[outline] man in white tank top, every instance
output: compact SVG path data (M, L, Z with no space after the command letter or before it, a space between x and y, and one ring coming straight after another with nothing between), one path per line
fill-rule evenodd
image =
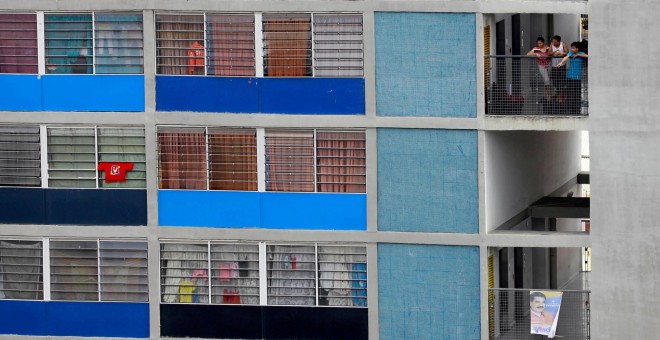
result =
M552 57L550 76L551 81L554 94L556 95L564 87L565 83L566 71L566 67L558 67L563 57L567 55L568 51L569 51L566 43L561 41L561 37L557 35L552 37L550 46L551 48L550 54Z

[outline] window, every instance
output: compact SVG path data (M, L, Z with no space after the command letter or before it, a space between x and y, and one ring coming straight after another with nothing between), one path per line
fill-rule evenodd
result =
M144 128L114 127L78 127L74 128L62 127L49 127L47 131L48 169L48 187L98 188L144 188L146 184L146 163L144 133ZM125 179L115 181L107 177L109 172L104 170L104 164L119 165L122 169L118 171L125 175Z
M232 190L249 191L328 192L364 193L366 189L366 145L364 130L335 131L331 130L273 129L180 127L158 127L160 189Z
M268 14L263 16L264 76L312 76L312 61L311 14Z
M51 285L51 299L56 300L97 301L129 301L144 302L148 301L147 258L147 242L115 241L107 241L95 240L93 241L50 241Z
M46 74L143 74L142 13L67 13L65 14L45 14L45 28Z
M282 77L326 76L337 77L361 77L363 73L363 33L361 14L312 14L306 13L284 14L214 14L210 13L188 14L156 14L157 56L157 73L171 75L261 76ZM257 32L256 18L261 18L261 31ZM255 46L264 46L257 50Z
M362 246L352 246L312 245L268 245L268 305L318 305L367 307L366 264L366 248Z
M0 240L0 299L38 300L43 299L42 242L38 241L8 240Z
M315 76L353 76L360 77L363 73L363 48L362 15L334 15L320 14L314 16L314 72Z
M161 282L162 302L169 303L236 304L259 304L259 245L247 243L231 244L183 244L167 243L161 245Z
M163 303L224 304L321 306L367 307L367 280L366 247L362 245L308 244L227 243L204 242L206 243L162 243L161 248L161 291Z
M33 13L29 14L0 13L0 73L25 73L36 74L38 69L37 28L36 14Z
M90 301L127 301L144 302L148 301L147 262L147 242L134 241L81 240L0 240L0 299ZM44 286L43 258L49 258L50 285ZM43 246L46 241L48 246Z
M41 183L40 144L40 130L39 126L20 126L0 125L0 186L18 186L39 187Z

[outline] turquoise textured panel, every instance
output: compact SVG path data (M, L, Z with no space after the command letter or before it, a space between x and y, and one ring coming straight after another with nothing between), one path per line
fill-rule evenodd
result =
M424 13L376 12L375 17L376 74L377 115L385 116L476 117L476 18L474 13Z
M426 339L463 340L480 339L479 247L393 244L378 244L379 315L380 340L399 339Z
M478 160L477 131L469 130L392 129L378 129L378 229L382 231L450 232L463 233L478 233Z

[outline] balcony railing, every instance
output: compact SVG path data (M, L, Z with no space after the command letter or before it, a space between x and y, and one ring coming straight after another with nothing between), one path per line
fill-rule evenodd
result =
M531 334L530 311L530 289L508 289L494 288L489 290L488 304L489 326L489 340L519 340L530 339L535 340L547 339L547 336ZM563 290L556 330L556 337L565 340L579 340L590 339L590 291L582 290Z
M545 115L578 116L588 114L588 66L587 59L582 59L571 66L571 59L561 67L556 66L560 61L560 57L540 57L526 56L485 56L486 113L490 115Z

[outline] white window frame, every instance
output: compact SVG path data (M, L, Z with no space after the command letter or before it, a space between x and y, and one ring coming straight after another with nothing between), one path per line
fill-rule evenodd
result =
M368 154L366 139L366 129L362 128L267 128L245 127L194 126L172 125L158 125L156 131L156 136L157 144L159 145L158 139L159 129L194 128L204 129L206 142L205 149L206 155L205 159L206 163L206 189L203 191L234 191L230 190L210 189L209 183L210 179L210 164L208 132L209 128L244 129L252 129L256 130L257 174L257 190L245 192L288 192L290 193L298 191L270 191L266 189L266 182L267 178L266 173L266 130L282 130L293 131L297 130L308 131L313 131L314 167L313 165L314 191L304 192L309 194L318 193L359 194L365 194L367 177L366 168L366 161ZM318 147L317 134L319 132L363 132L365 139L365 191L360 193L338 192L323 192L318 190L318 162L317 151ZM157 149L157 162L160 167L160 149ZM161 188L159 183L159 190L188 190L186 189L168 189ZM157 180L160 184L160 177Z
M220 241L200 240L178 240L170 239L168 240L162 239L159 244L159 280L158 291L160 304L193 305L227 305L212 302L211 284L212 276L211 272L212 268L211 263L211 246L216 244L245 245L258 245L259 253L259 304L228 304L232 306L288 306L342 308L368 308L367 301L369 289L368 276L366 276L366 271L369 267L367 252L367 245L363 243L339 243L317 242L279 242L224 240ZM299 246L314 247L314 253L315 277L314 287L315 293L314 297L315 303L312 305L280 305L268 303L268 287L269 289L268 267L269 259L267 250L269 246ZM365 267L366 266L364 281L367 282L367 295L364 297L365 301L365 306L329 306L320 304L320 296L319 289L320 285L319 252L319 248L328 246L333 247L359 247L364 248ZM163 302L163 280L164 276L162 273L163 250L161 246L165 244L195 245L206 246L208 254L207 259L208 265L206 269L209 276L209 298L207 303L193 302Z
M4 299L2 300L21 301L53 301L76 302L76 301L89 302L120 303L149 303L149 294L148 273L144 276L148 279L143 285L148 290L144 293L148 301L118 300L102 300L102 293L101 268L101 248L100 246L101 242L118 242L125 243L129 242L142 243L146 244L145 255L145 260L148 268L149 258L148 243L146 239L137 239L133 238L123 239L87 238L51 238L47 237L39 238L14 238L2 237L0 240L13 241L31 241L36 242L38 241L42 243L42 266L41 271L42 279L41 283L43 296L42 300L30 299ZM82 300L56 300L52 299L51 274L50 241L87 242L96 242L97 246L96 250L97 266L97 291L98 297L96 301Z
M209 54L207 36L208 29L207 20L207 16L215 14L232 15L254 15L254 43L255 73L254 77L264 77L264 53L263 14L279 13L277 12L230 12L226 13L208 12L192 12L160 11L154 13L154 23L156 22L155 17L158 15L203 15L204 49L204 76L216 76L208 74L208 56ZM362 71L360 76L343 75L330 77L324 75L324 78L365 78L364 63L364 13L360 12L284 12L281 14L287 14L291 13L300 14L309 14L311 19L310 23L311 49L311 76L300 76L295 78L317 78L316 71L315 49L316 41L314 34L315 15L358 15L362 17ZM184 76L178 75L155 73L159 76ZM157 71L158 54L155 53L155 62ZM220 77L250 77L248 76L217 76ZM277 78L270 76L266 78ZM196 77L202 75L192 75Z
M107 128L128 129L141 129L144 131L145 147L145 165L146 163L146 130L144 126L140 125L123 125L119 126L111 125L42 125L40 126L41 160L42 188L50 188L49 181L50 178L49 173L50 168L48 160L49 151L48 148L48 129L94 129L95 167L95 188L64 187L55 187L53 188L70 189L101 189L124 190L142 190L146 189L146 176L145 179L145 187L128 187L108 188L100 187L99 183L101 179L98 167L100 161L99 158L99 129ZM145 168L145 177L147 172Z

